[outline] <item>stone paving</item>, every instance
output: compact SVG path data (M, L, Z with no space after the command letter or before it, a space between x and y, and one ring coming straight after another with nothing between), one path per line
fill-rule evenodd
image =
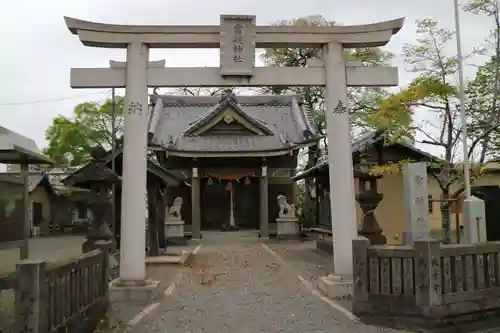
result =
M236 242L211 241L209 237L204 237L203 246L191 266L184 269L183 275L172 294L159 300L160 304L137 324L126 329L127 332L158 332L179 333L194 332L218 333L229 332L233 333L274 332L308 332L315 333L326 332L361 333L398 332L391 329L369 326L353 322L340 312L335 310L305 288L295 275L302 274L307 278L306 270L312 274L314 269L307 270L303 259L304 266L296 272L294 270L298 265L284 263L268 252L254 239L240 239ZM285 249L291 245L287 241L284 245L276 244L269 245L274 249L279 249L282 245Z

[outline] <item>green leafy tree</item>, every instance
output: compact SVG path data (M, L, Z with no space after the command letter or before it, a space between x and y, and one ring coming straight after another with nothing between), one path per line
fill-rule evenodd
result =
M349 107L352 116L351 119L354 129L363 129L367 126L371 126L374 120L373 117L376 113L379 98L385 94L385 90L380 88L357 88L349 87L348 91ZM268 66L281 67L306 67L311 60L321 58L321 48L279 48L277 49L266 49L262 55L264 61ZM324 111L324 87L290 87L286 88L274 88L270 90L277 94L294 92L303 96L305 105L312 112L317 128L320 133L326 133L326 121ZM345 56L346 60L360 62L363 66L389 65L394 55L379 48L359 48L357 49L347 49ZM333 21L329 21L319 17L308 17L292 20L286 20L276 23L276 25L292 25L304 27L311 26L332 26L337 23Z
M61 115L57 116L46 131L45 136L49 146L43 150L46 155L50 157L60 166L74 165L79 165L89 160L91 149L96 146L100 146L108 150L112 147L112 115L113 103L110 98L102 103L92 101L79 104L74 108L73 116L69 118ZM174 94L178 94L195 96L200 95L208 95L213 96L222 92L223 88L185 88L187 87L168 91ZM123 116L122 97L115 97L116 124L116 137L118 138L122 135L123 123Z
M385 90L378 88L348 88L349 110L351 114L351 121L354 133L376 126L390 127L395 121L388 118L384 121L377 119L378 104L382 96L386 95ZM311 60L321 58L321 48L279 48L277 49L265 49L262 57L266 65L278 67L306 67ZM326 134L326 122L324 108L324 87L289 87L287 88L273 88L266 91L277 94L292 93L300 94L303 98L305 107L311 112L318 132L322 134ZM378 48L360 48L347 50L345 56L347 61L357 61L366 66L383 65L390 64L393 55ZM278 25L291 25L304 27L311 26L333 26L337 22L325 20L321 17L307 17L293 20L286 20L275 23ZM305 160L304 169L310 168L315 165L326 150L327 143L326 139L322 144L323 149L318 146L309 147L306 154L301 153L300 158ZM306 190L307 194L302 199L302 211L304 215L304 222L314 221L314 200ZM307 180L306 188L310 188L312 180ZM411 122L411 116L400 123Z
M491 20L493 26L488 37L483 45L478 49L478 53L488 57L486 63L478 68L475 79L468 84L467 91L467 106L468 116L470 120L469 129L469 134L473 141L469 155L477 158L479 164L483 164L488 157L499 157L498 153L500 148L500 134L499 130L500 118L500 114L499 110L500 106L500 1L496 0L472 0L465 6L465 10L479 16L485 16ZM476 156L472 156L475 151Z
M498 158L500 155L500 115L499 110L500 106L499 83L500 77L496 73L499 67L499 62L497 56L492 56L488 62L478 68L475 78L468 84L467 91L467 113L469 121L468 126L468 133L471 140L471 145L469 151L469 157L477 162L478 166L484 164L488 158Z
M454 76L457 72L457 58L446 54L445 50L447 45L453 38L453 32L439 27L438 22L431 19L425 19L417 22L417 43L404 45L403 54L410 71L418 73L418 77L406 88L386 99L381 105L379 117L383 117L388 112L392 113L396 112L401 113L425 112L425 120L413 128L424 139L420 142L441 148L443 161L432 169L440 171L433 174L442 190L442 199L449 199L451 192L451 185L459 179L457 172L453 168L456 157L456 152L460 139L460 133L461 125L459 117L459 105L457 97L457 90L454 84ZM445 240L449 240L450 214L445 205L441 204L442 225L445 232Z
M104 103L92 102L87 102L79 104L75 107L73 117L69 118L60 115L55 118L52 123L46 131L45 137L48 142L48 147L44 149L44 153L55 161L57 165L63 166L70 165L79 165L89 160L91 149L96 146L100 146L106 149L110 149L112 142L112 114L113 104L112 100L108 99ZM116 97L116 126L117 138L121 135L123 124L123 113L121 97Z
M417 112L424 115L424 120L412 128L422 138L421 143L438 147L442 153L442 161L433 162L432 168L434 177L437 181L441 190L441 199L446 200L450 199L452 184L463 185L462 146L461 134L462 124L459 113L460 103L458 97L458 89L456 85L456 77L458 70L458 62L456 56L447 54L446 50L455 33L447 29L440 28L437 22L431 19L425 19L417 22L417 43L404 45L403 54L410 71L420 74L410 85L381 102L378 117L382 119L387 115L396 113L412 115ZM468 142L468 155L472 156L474 150L490 131L483 128L473 133ZM449 205L442 202L441 207L442 226L444 231L444 242L449 241L450 219ZM473 163L472 180L479 174L481 166L477 163ZM483 75L479 72L476 78L477 84L484 81ZM479 123L474 119L475 127L479 127ZM484 153L488 155L488 146Z

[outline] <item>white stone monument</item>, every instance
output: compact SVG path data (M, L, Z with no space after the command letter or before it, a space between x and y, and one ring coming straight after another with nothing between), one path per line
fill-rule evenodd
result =
M486 219L485 210L485 204L483 200L474 196L472 196L464 200L463 208L463 222L464 230L463 239L460 243L470 244L483 242L487 241Z
M404 240L405 244L411 244L415 241L421 239L426 239L430 237L430 232L428 218L428 213L429 209L428 202L428 191L427 166L425 162L421 162L417 163L408 163L403 166L404 187L405 209L405 227Z
M126 65L122 68L72 68L70 81L73 88L125 88L124 136L123 153L120 278L112 283L112 292L117 288L127 288L128 292L143 292L155 287L158 283L147 280L145 268L145 237L141 237L146 231L139 222L145 217L146 204L137 200L137 191L146 190L147 141L148 117L148 87L257 87L324 86L326 117L329 146L330 182L332 229L336 240L333 245L335 253L342 254L334 256L335 275L352 275L352 240L357 238L357 227L354 184L348 109L347 86L368 87L398 86L398 68L350 65L344 58L345 49L363 47L379 47L387 44L393 35L402 28L404 18L372 24L353 26L319 26L301 27L279 26L259 26L255 24L255 16L233 15L221 15L221 25L204 26L115 25L90 22L66 17L66 24L71 33L77 35L84 45L92 47L126 49ZM221 51L220 67L175 68L171 67L160 68L149 61L149 48L215 48ZM254 67L255 48L291 48L296 47L323 48L323 65L315 67ZM193 217L193 223L199 225L201 217L197 215Z
M299 236L300 230L298 222L298 218L296 216L296 210L294 204L289 204L287 198L283 195L277 195L277 200L279 208L280 208L278 218L276 219L277 227L277 237L282 238L293 238Z
M166 217L165 226L165 235L168 245L179 244L185 244L186 241L184 235L184 219L182 221L181 210L183 203L182 197L176 197L171 207L168 208L168 213Z

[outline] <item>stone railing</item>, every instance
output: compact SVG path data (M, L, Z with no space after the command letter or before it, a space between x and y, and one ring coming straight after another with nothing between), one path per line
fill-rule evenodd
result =
M83 254L76 258L64 262L48 263L41 261L24 260L19 263L13 277L16 291L15 296L15 332L51 333L60 332L93 332L100 319L105 315L108 307L108 281L109 253L104 246L103 250L99 249Z
M416 241L413 246L370 246L368 239L360 238L353 241L354 278L353 293L353 312L360 317L368 319L383 319L404 324L415 324L425 326L437 326L464 320L475 319L500 308L500 242L493 242L470 245L441 245L437 240L424 240Z

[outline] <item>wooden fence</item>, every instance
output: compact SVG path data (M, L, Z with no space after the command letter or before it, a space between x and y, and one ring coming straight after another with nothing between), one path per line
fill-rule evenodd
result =
M469 245L441 245L437 240L426 240L416 241L413 246L370 246L367 239L361 238L353 241L354 261L353 312L359 316L363 316L393 319L434 326L462 320L473 319L500 309L500 241Z
M43 261L35 261L25 260L20 262L15 273L11 274L8 285L4 283L4 289L8 287L15 290L15 322L12 332L48 333L65 332L92 332L97 324L107 311L108 305L109 251L103 246L104 250L98 249L87 253L68 261L56 263L47 263Z

